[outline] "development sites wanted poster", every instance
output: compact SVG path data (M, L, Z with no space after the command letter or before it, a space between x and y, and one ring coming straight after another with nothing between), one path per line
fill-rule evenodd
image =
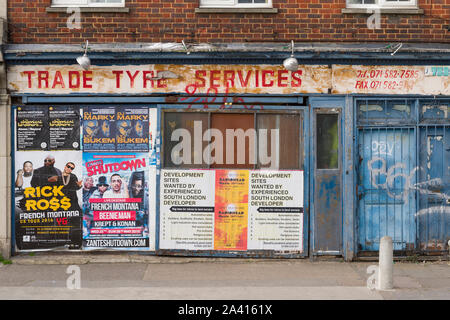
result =
M33 250L58 248L81 249L82 214L81 205L81 176L82 172L81 163L81 153L76 151L54 151L50 152L36 151L22 151L15 153L15 167L17 171L15 178L15 231L16 243L19 250Z
M303 251L303 171L230 170L161 170L160 248L165 249L202 250L258 250Z
M214 250L214 185L210 185L214 180L215 174L214 170L161 170L161 177L160 223L160 249L208 250Z
M148 154L132 154L116 153L112 154L100 153L83 153L83 175L86 180L92 178L92 188L85 191L88 195L83 198L83 247L88 249L93 248L120 248L149 249L149 192L154 192L152 183L149 183L149 163Z
M303 171L250 171L249 200L248 212L249 210L248 249L279 250L279 251L294 250L303 251Z

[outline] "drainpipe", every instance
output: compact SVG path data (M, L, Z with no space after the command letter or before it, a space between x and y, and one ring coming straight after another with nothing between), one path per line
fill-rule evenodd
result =
M11 254L11 178L10 174L11 170L11 148L10 143L11 139L10 108L10 99L7 91L6 70L5 62L3 57L3 46L7 41L7 0L0 0L0 44L2 48L0 52L0 200L0 254L5 258L9 258Z

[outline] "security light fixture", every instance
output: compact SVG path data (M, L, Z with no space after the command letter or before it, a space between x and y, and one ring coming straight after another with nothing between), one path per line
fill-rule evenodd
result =
M396 54L397 52L398 51L399 51L403 44L402 43L398 43L400 44L397 44L395 51L391 53L392 56Z
M78 63L84 70L88 70L91 64L91 62L88 56L87 55L88 44L88 40L86 40L86 44L85 51L83 56L80 56L76 59Z
M291 51L292 49L291 55L288 59L287 57L283 62L283 65L286 70L291 71L297 71L298 69L298 62L296 58L294 56L294 42L292 39L291 44Z
M400 43L394 44L392 43L388 45L384 48L386 49L390 49L394 50L391 54L391 56L395 55L403 45L404 44Z
M185 40L182 40L182 44L185 50L187 55L191 54L190 53L184 41Z

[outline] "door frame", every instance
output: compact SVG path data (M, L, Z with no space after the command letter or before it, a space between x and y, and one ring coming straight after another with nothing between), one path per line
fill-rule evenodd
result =
M310 192L310 228L309 226L310 240L309 248L311 259L313 256L328 255L335 255L344 256L345 260L352 260L354 255L354 225L353 227L354 216L353 167L353 120L352 116L353 98L346 96L328 96L326 97L311 97L309 101L310 103L310 124L309 133L310 155L309 160ZM339 108L339 165L341 185L341 201L340 205L342 210L341 233L339 246L339 250L335 251L318 251L315 247L315 240L317 236L315 232L316 217L315 190L316 181L315 177L316 165L316 151L317 151L315 139L316 121L315 115L317 109L332 109Z

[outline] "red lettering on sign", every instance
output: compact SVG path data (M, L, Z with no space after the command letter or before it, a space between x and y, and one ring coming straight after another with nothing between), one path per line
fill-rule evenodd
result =
M42 88L42 82L43 80L45 84L45 88L48 88L48 84L49 72L47 71L38 71L38 88Z
M69 88L79 88L80 86L80 76L78 71L70 71L68 72L69 78ZM76 80L75 84L72 82L74 75Z
M121 76L123 73L123 71L119 70L118 71L114 70L111 72L116 75L116 88L120 88L120 84Z
M151 79L154 75L153 71L144 70L143 73L143 88L147 88L147 81L151 81L151 86L153 89L154 85L154 81ZM147 76L150 75L150 78Z
M83 88L92 88L92 85L87 82L93 81L92 80L92 71L83 71Z
M218 70L213 70L211 71L210 72L210 87L219 87L220 85L220 83L215 83L216 81L220 81L220 71Z
M234 87L235 70L227 70L225 71L224 72L224 86L228 88L229 87Z
M31 88L32 87L32 83L31 76L32 75L36 72L34 71L24 71L23 73L27 75L28 77L28 88Z
M196 80L200 80L200 83L196 81L195 83L195 87L201 88L206 86L206 81L204 77L206 76L206 71L204 70L196 70L195 73L195 78Z
M288 71L286 70L278 70L277 85L280 87L287 87L288 85L287 83L283 83L283 81L287 81L288 79L288 77L287 76L283 76L283 74L288 74Z
M56 71L55 76L53 83L52 88L55 88L56 85L60 85L62 87L60 88L65 88L65 85L60 71Z
M133 74L135 75L131 75L130 71L126 71L127 74L130 79L130 87L133 88L134 86L134 81L139 72L140 71L137 71Z
M265 87L272 87L274 83L273 79L268 82L266 80L266 75L269 74L272 76L274 76L274 72L271 70L262 70L262 86Z
M242 75L242 71L238 70L240 71L237 71L241 86L242 87L247 87L252 71L253 70L250 70L248 71L245 79L243 79Z
M292 73L291 87L300 87L302 82L301 78L300 77L302 74L302 70L298 70L293 72Z

